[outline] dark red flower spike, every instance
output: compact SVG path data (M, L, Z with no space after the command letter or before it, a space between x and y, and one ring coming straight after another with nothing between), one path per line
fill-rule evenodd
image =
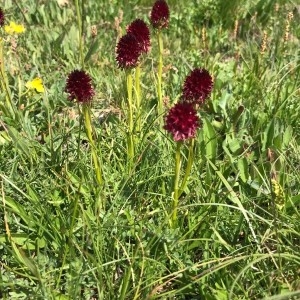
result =
M81 70L74 70L69 74L67 79L65 91L69 94L69 99L71 100L75 100L75 98L78 102L85 103L90 102L95 94L95 92L92 86L92 80L91 78L85 71Z
M116 52L116 59L119 67L124 69L129 68L133 68L137 66L138 64L138 60L141 53L141 47L137 39L134 34L128 33L126 35L122 36L117 45Z
M213 82L212 78L207 70L199 68L196 68L186 78L183 89L183 99L184 101L196 104L203 104L204 102L211 92L213 86Z
M5 16L4 12L2 8L0 8L0 27L4 26L5 22Z
M169 12L169 8L165 0L158 0L154 3L150 16L150 20L153 27L153 28L158 29L162 29L168 27L170 14Z
M196 130L200 127L200 121L196 111L193 104L184 102L179 102L172 107L169 111L165 118L165 123L164 127L173 137L174 141L183 141L190 138L194 138L196 134Z
M147 53L149 53L148 52L150 48L150 32L148 27L144 21L140 19L137 19L131 23L128 27L127 29L127 33L133 34L137 40L141 49L142 52Z

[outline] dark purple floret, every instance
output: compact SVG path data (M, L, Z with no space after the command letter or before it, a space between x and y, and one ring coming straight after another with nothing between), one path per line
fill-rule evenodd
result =
M127 33L133 34L138 41L141 51L146 53L149 51L150 47L150 32L148 27L144 21L140 19L137 19L131 23L128 27L127 29Z
M173 106L165 117L165 123L164 127L173 137L174 141L182 141L190 138L194 138L197 130L200 126L200 121L193 104L184 102L179 102Z
M169 8L165 0L157 0L154 4L151 11L150 20L153 27L153 28L158 29L162 29L168 27L170 14L169 12Z
M5 16L4 12L2 8L0 8L0 27L4 26L5 22Z
M213 86L213 82L212 78L207 70L199 68L196 68L186 78L183 89L183 99L184 101L196 104L203 104L206 99L210 94Z
M68 75L66 85L65 91L69 94L69 99L72 100L77 100L78 102L85 103L90 102L95 94L95 92L92 86L92 80L91 78L85 71L81 70L74 70Z
M119 67L124 69L129 68L133 68L137 66L138 64L139 57L142 51L137 38L131 33L127 33L126 35L122 36L117 45L116 50L116 59Z

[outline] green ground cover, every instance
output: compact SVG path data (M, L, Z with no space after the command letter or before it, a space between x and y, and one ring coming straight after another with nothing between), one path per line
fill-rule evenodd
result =
M300 129L299 125L300 71L300 4L295 0L258 0L236 1L206 0L168 1L170 12L169 26L161 32L163 43L162 100L164 104L161 115L157 112L158 45L155 31L150 27L149 16L154 0L116 1L27 0L19 1L1 1L6 23L0 30L1 41L0 148L0 299L296 299L300 299ZM192 150L192 167L186 183L179 193L176 222L174 218L174 188L176 143L163 127L164 116L180 98L185 77L195 68L206 68L214 79L212 93L198 113L202 125L192 142L183 142L179 151L181 163L178 181L182 183ZM141 108L134 110L132 136L129 135L126 72L117 66L116 45L130 23L137 18L143 19L149 26L151 34L151 51L141 59ZM69 99L65 89L67 77L73 70L82 68L90 74L95 92L91 106L92 126L91 140L87 133L85 107ZM127 154L131 136L134 147L133 155ZM95 168L95 160L100 165L98 174ZM138 93L133 87L133 102ZM42 84L32 80L42 79ZM135 81L135 69L131 73ZM97 176L101 171L102 181Z

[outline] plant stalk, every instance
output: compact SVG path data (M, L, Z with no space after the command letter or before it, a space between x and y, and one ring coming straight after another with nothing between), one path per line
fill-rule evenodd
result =
M92 153L92 157L94 165L96 176L97 182L101 187L103 184L102 173L100 165L98 158L95 143L92 134L92 127L91 120L90 107L88 104L84 104L83 106L83 110L84 120L86 132L91 148Z
M141 70L140 65L138 65L135 70L135 84L136 100L136 104L137 120L136 129L137 127L137 132L140 132L141 128L141 108L140 110L141 102L141 95L140 82L140 78Z
M4 65L3 45L3 40L4 39L0 38L0 67L1 87L3 91L4 91L6 96L5 99L6 101L6 105L3 105L2 109L8 114L12 116L14 119L15 115L15 112L11 94L7 78Z
M134 154L134 149L133 130L133 103L132 105L133 80L131 70L128 70L126 75L127 83L127 90L128 96L127 94L128 106L128 129L127 146L129 165L131 165L133 160Z
M179 199L186 186L188 178L191 172L192 167L194 159L194 147L195 139L191 139L189 143L189 152L188 156L187 165L183 180L181 186L179 190Z
M163 42L161 32L159 29L157 33L158 46L159 50L158 67L158 79L157 86L158 104L158 115L161 116L162 116L163 112L163 108L162 91L162 78L163 60ZM160 118L159 118L160 120L162 119Z
M83 39L82 35L83 29L82 31L83 27L82 24L83 24L82 20L82 16L80 10L79 4L79 0L75 0L76 13L77 17L77 21L79 33L79 59L82 70L84 69L84 65L83 48ZM82 7L83 9L83 4Z
M172 215L171 224L172 228L176 228L177 224L177 212L178 208L179 192L179 182L181 163L181 149L182 143L180 140L177 144L175 155L175 172L174 183L173 200Z

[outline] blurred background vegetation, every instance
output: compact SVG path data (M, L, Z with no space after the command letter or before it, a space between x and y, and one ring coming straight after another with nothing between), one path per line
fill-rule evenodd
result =
M164 30L164 94L167 107L178 100L185 76L195 67L206 67L214 78L214 88L210 103L202 113L203 127L197 138L196 159L188 186L180 202L180 229L173 231L168 228L165 207L170 203L173 171L173 142L157 124L153 108L156 102L155 81L157 45L153 34L151 54L142 62L143 116L144 120L143 137L139 143L135 173L129 175L125 172L126 144L124 137L124 74L115 63L115 45L128 24L138 17L147 22L153 1L82 1L85 65L92 77L97 93L93 104L94 122L103 154L108 209L103 216L94 211L94 184L86 137L82 132L76 106L68 100L64 90L67 73L79 67L78 34L75 6L71 0L19 1L6 0L1 3L8 19L25 25L26 32L19 36L5 36L5 64L12 94L18 113L14 119L0 112L0 168L2 196L0 227L0 299L288 299L293 296L299 297L300 232L299 215L300 191L299 146L300 6L297 1L271 0L224 1L218 0L168 1L171 17L168 30ZM46 94L25 93L25 82L41 76L46 89ZM239 199L251 220L247 223L235 203ZM7 238L7 223L13 240Z

